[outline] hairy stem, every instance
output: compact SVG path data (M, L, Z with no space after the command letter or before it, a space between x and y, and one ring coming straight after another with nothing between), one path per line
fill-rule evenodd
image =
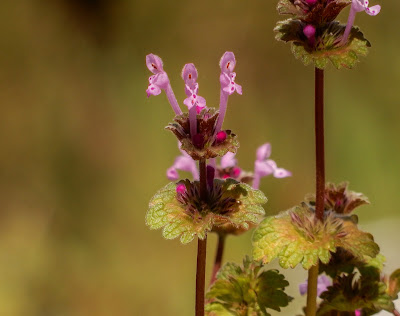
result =
M318 262L317 265L311 267L308 271L308 280L307 295L307 299L306 316L315 316L316 314L317 306L316 302L317 298L317 291L318 273L319 271Z
M206 159L202 159L199 161L200 179L200 194L201 198L203 201L207 201L208 197L207 184L207 174L206 163Z
M207 235L204 240L198 239L197 263L196 278L196 290L195 313L196 316L204 316L205 292L205 277L206 259ZM203 201L206 201L208 193L207 190L207 181L206 162L205 158L199 161L200 177L200 194Z
M324 103L323 97L324 91L324 71L315 67L315 137L316 159L316 216L318 220L323 221L324 213L325 178L324 144L324 115L323 111ZM312 267L308 272L307 306L307 316L316 316L316 310L317 288L318 276L318 264Z
M323 221L324 209L325 181L325 170L324 147L324 71L315 67L315 136L316 158L316 216L319 220Z
M218 243L216 255L211 279L210 284L212 284L215 282L216 278L216 276L221 267L222 263L222 259L224 250L226 235L222 234L218 234Z

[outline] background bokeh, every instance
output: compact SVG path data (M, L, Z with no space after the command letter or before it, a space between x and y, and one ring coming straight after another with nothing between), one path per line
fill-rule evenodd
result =
M217 106L219 98L219 59L226 50L234 51L237 59L237 82L243 86L243 96L233 95L230 99L225 125L239 135L241 146L237 156L243 169L252 170L256 148L264 142L272 142L272 156L281 166L293 171L293 177L285 179L263 178L262 188L270 200L265 209L270 214L286 209L301 201L305 193L314 191L313 68L304 66L292 56L288 46L274 40L273 27L280 18L275 11L276 1L206 0L202 1L54 0L2 0L0 4L0 316L30 316L193 315L196 242L183 246L177 241L164 241L159 231L149 231L144 220L148 202L153 194L167 183L165 172L179 153L175 138L163 128L174 116L164 94L147 100L145 92L150 74L144 63L146 53L154 53L162 57L178 100L186 98L180 72L185 63L194 62L199 72L200 94L206 98L209 106ZM384 8L376 18L359 13L356 21L373 45L369 55L353 70L337 71L330 66L326 72L326 146L327 180L338 182L349 179L352 190L364 192L373 203L359 210L361 227L373 233L387 259L387 273L399 266L397 197L400 186L399 106L400 50L398 13L400 1L378 1ZM228 239L225 259L238 262L251 251L250 232L240 237ZM288 294L298 297L296 286L306 278L306 272L300 268L283 272L292 283ZM209 235L207 279L215 252L216 237ZM305 301L299 297L282 315L294 315ZM346 21L348 8L339 18Z

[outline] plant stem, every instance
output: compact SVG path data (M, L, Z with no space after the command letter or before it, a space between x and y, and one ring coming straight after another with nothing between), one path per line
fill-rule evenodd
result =
M207 236L204 240L198 239L197 263L196 280L196 292L195 315L197 316L204 316L205 289L205 274L206 260L206 256Z
M325 181L324 143L324 115L323 111L324 103L324 71L315 67L315 136L316 158L316 218L323 222L324 212ZM307 305L307 316L316 316L316 310L317 288L318 276L318 264L312 267L308 272Z
M200 178L200 194L201 198L203 201L207 201L208 196L207 185L207 178L206 161L205 159L201 159L199 162Z
M198 239L197 263L196 278L196 291L195 314L197 316L204 316L205 290L205 278L206 258L207 236L205 236L204 240ZM199 161L200 177L200 193L202 201L206 201L208 193L207 190L207 181L206 162L205 158Z
M212 284L215 282L216 278L216 276L221 267L222 263L222 259L225 243L226 235L224 234L218 234L218 243L216 255L214 265L211 279L210 284Z
M315 67L315 135L316 157L316 217L323 222L324 210L325 182L325 170L324 147L324 71Z
M395 309L392 311L393 315L398 316L400 316L400 312L399 312Z
M307 299L306 316L315 316L316 314L317 306L316 302L317 296L317 291L318 273L319 271L318 262L317 265L311 267L308 271L308 280L307 295Z

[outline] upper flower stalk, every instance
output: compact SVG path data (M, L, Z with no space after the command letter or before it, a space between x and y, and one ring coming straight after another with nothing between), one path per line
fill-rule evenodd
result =
M240 96L242 93L242 87L235 82L236 74L233 70L234 70L236 64L236 60L233 52L225 52L221 59L219 64L221 69L220 80L221 87L220 94L220 101L219 116L215 128L215 133L217 133L221 130L227 108L228 96L232 94L236 91Z

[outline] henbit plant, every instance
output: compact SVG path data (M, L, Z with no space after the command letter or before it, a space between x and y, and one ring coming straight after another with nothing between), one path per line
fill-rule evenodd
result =
M325 185L323 103L323 70L330 61L337 68L352 68L360 55L365 55L370 44L357 27L353 26L355 12L361 11L361 6L370 16L380 12L380 6L368 7L368 1L361 0L279 0L278 11L283 14L290 14L293 18L277 23L277 39L291 43L293 54L307 65L313 63L315 67L315 132L316 154L316 194L309 194L301 204L285 212L261 220L265 213L261 205L267 202L265 195L259 190L260 178L271 174L278 178L290 176L290 172L277 166L270 158L271 148L268 142L257 149L254 173L243 171L238 165L235 155L239 145L235 134L222 128L229 95L235 92L242 94L242 87L235 82L236 75L233 71L237 63L232 52L225 53L220 62L220 109L207 108L205 99L198 95L197 70L193 64L186 64L182 72L187 97L184 101L190 113L182 113L174 95L160 58L151 54L146 59L149 70L153 72L147 92L148 96L160 94L164 89L176 115L174 121L165 127L177 136L181 154L167 171L167 178L174 181L159 191L150 202L146 220L151 229L163 228L163 236L168 239L180 237L181 243L187 243L198 237L196 284L196 316L207 314L208 316L229 315L270 315L268 309L279 310L293 299L283 292L288 283L277 270L265 270L265 265L277 257L282 268L293 268L300 263L309 271L308 281L300 286L301 295L307 293L307 304L304 311L307 316L366 316L385 310L400 316L392 304L400 289L400 268L387 277L382 274L384 259L372 235L358 229L358 217L352 213L354 209L369 202L365 195L347 190L347 183ZM226 235L237 235L257 225L253 237L253 259L245 257L242 267L230 262L221 268ZM216 256L205 308L204 303L206 245L207 235L212 231L219 236ZM333 20L351 2L352 6L347 26ZM179 180L179 170L191 173L193 180ZM194 161L199 161L198 169ZM317 305L317 295L321 301Z

